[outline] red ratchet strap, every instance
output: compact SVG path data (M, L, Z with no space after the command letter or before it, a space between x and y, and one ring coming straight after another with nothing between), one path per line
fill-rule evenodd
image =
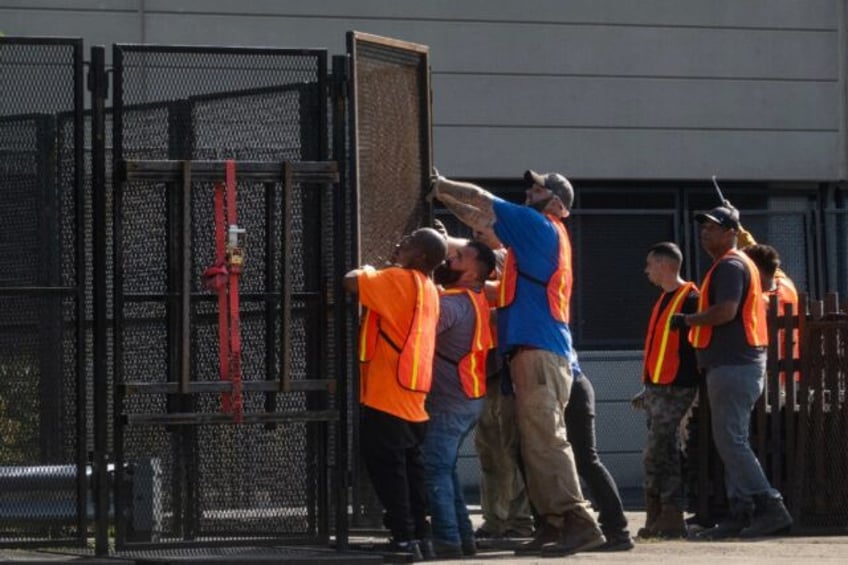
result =
M236 195L237 186L234 161L228 160L226 164L225 184L216 183L214 192L216 257L215 263L204 272L204 285L218 294L219 344L220 379L232 382L232 392L222 393L221 401L223 413L231 413L235 422L239 423L243 422L243 408L239 300L239 277L242 271L243 261L243 250L238 247L237 235L233 231L233 240L228 240L231 230L237 230ZM224 210L226 199L226 219Z

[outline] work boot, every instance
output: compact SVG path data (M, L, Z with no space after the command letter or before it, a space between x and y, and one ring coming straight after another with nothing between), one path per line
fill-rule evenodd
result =
M603 531L606 542L603 544L591 550L591 551L602 552L609 552L628 551L634 549L635 545L628 530L624 529L613 532L609 531Z
M675 504L662 504L661 511L654 524L653 535L662 538L684 538L688 535L682 512Z
M749 526L740 531L739 537L744 538L751 538L771 535L788 531L794 521L785 506L781 497L771 497L767 495L757 495L755 498L755 509L754 516Z
M657 518L660 514L661 510L661 501L659 496L646 493L645 497L646 511L646 519L645 526L637 531L637 536L641 538L650 538L655 536L654 526Z
M532 540L519 545L514 551L515 555L524 555L539 554L544 545L556 542L559 538L560 530L546 521L537 529Z
M749 526L751 522L752 509L743 505L732 505L727 516L721 520L716 526L699 532L694 535L692 539L699 541L710 541L738 537L741 531Z
M556 542L544 546L541 550L542 557L561 557L584 551L589 551L603 545L607 540L593 519L575 511L567 513L564 517L564 525Z
M398 541L390 540L388 547L388 551L408 556L408 559L413 562L419 562L424 560L422 553L420 544L418 540L410 540Z

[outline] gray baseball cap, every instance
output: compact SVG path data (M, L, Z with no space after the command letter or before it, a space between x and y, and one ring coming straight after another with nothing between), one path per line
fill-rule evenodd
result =
M546 188L552 191L560 200L566 208L570 210L572 206L574 198L574 191L568 179L562 175L557 173L538 173L532 170L527 170L524 174L524 179L528 186L538 185Z

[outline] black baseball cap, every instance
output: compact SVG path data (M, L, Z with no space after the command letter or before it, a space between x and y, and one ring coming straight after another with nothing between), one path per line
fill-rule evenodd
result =
M697 222L702 224L708 221L713 222L726 229L733 229L738 230L740 226L739 212L736 208L725 206L719 206L707 211L702 211L696 212L694 217Z
M538 173L532 170L527 170L524 174L524 179L528 187L538 185L546 188L552 191L560 200L566 208L570 210L572 206L574 198L574 191L568 179L562 175L557 173Z

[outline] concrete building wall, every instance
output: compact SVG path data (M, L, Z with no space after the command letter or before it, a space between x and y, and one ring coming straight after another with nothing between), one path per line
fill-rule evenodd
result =
M126 42L324 47L334 54L343 53L345 31L353 29L430 45L433 74L434 140L435 161L445 174L468 177L511 177L528 166L561 170L582 179L701 179L713 175L740 180L832 180L845 177L843 44L845 0L641 0L515 1L507 0L357 0L290 1L276 0L37 0L0 0L0 30L9 35L49 35L82 36L89 45Z

